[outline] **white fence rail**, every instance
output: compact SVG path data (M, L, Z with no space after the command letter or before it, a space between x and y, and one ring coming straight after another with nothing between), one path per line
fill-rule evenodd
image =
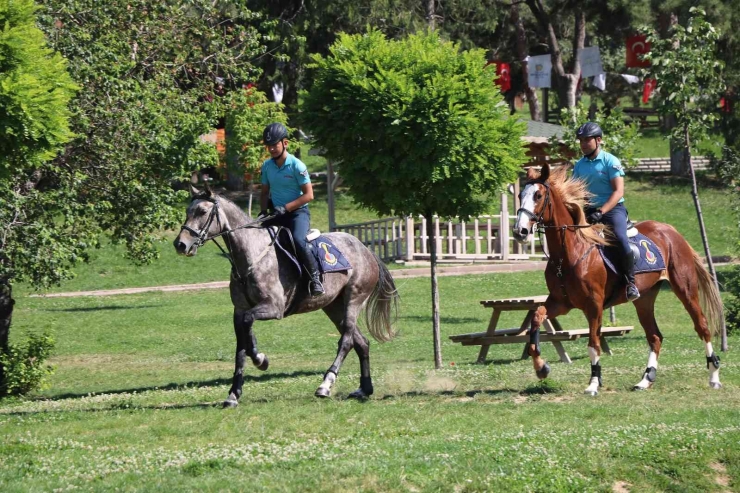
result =
M483 215L466 222L457 219L445 221L436 216L432 219L438 259L473 260L526 260L532 257L542 258L543 247L537 235L530 236L529 241L522 246L509 236L516 217L509 214L508 197L503 196L500 215ZM361 223L338 225L333 229L354 235L381 258L386 261L401 259L405 261L430 259L429 249L430 233L424 216L413 218L387 218ZM513 203L518 206L516 198Z

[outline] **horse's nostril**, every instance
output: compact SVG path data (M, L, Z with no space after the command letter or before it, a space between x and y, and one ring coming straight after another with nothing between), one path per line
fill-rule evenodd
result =
M521 236L525 236L528 235L528 230L525 228L521 228L519 232L519 233Z

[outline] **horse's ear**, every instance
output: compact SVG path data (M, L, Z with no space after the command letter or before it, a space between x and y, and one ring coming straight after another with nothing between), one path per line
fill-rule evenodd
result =
M540 175L540 179L542 182L546 182L549 178L551 169L550 168L549 163L545 163L542 167L541 173Z
M193 198L198 197L203 195L203 192L202 192L198 189L191 183L190 186L190 190L191 198Z
M531 168L528 168L526 177L528 182L533 181L539 178L539 174L535 169L534 167L529 167Z
M208 178L204 178L204 183L205 191L204 196L208 198L212 197L213 193L213 192L209 184L209 180Z

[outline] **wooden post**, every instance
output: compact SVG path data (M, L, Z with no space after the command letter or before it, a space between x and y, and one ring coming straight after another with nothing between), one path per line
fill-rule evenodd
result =
M509 260L509 219L507 194L503 193L501 196L501 215L499 231L499 235L500 239L502 260L507 261Z
M333 162L327 159L327 191L328 213L329 230L330 232L334 231L336 226L335 215L334 185L334 175Z
M406 230L406 254L404 260L409 261L413 260L413 257L415 249L415 232L413 216L409 216L405 218Z

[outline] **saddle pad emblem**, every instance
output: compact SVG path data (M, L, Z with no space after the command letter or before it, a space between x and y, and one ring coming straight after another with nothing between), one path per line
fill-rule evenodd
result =
M657 257L654 252L653 253L647 240L640 240L640 244L645 250L645 259L648 264L653 265L657 262Z
M332 254L329 250L329 245L322 241L319 243L319 247L324 250L323 260L329 265L332 266L336 265L337 261L336 256Z

